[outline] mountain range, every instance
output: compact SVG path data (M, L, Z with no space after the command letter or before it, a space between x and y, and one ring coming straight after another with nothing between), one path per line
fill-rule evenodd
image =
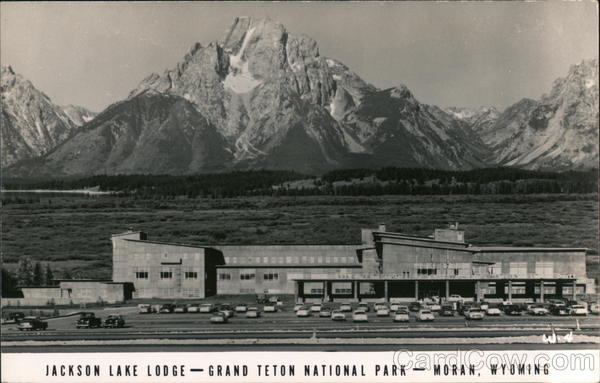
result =
M461 170L500 165L536 169L563 170L596 167L598 162L598 59L585 61L572 67L566 77L556 80L550 92L539 100L523 99L501 112L492 107L470 109L457 107L443 108L419 102L408 88L402 84L382 90L366 82L343 63L320 55L317 42L307 36L290 34L281 24L270 19L236 18L219 41L204 45L197 43L174 68L148 76L124 99L113 104L97 115L79 107L59 107L10 68L2 68L2 165L6 173L13 176L116 174L188 174L239 169L285 169L314 173L340 168L398 166Z

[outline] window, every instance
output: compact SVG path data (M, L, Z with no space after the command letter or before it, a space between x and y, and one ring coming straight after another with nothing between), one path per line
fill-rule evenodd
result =
M490 295L495 295L497 290L496 289L496 282L488 282L487 290L486 288L485 290L485 294Z
M291 256L287 256L286 259L286 263L288 264L292 263L292 258Z
M512 285L512 294L517 295L522 295L526 294L526 289L525 282L513 282ZM506 284L505 287L505 293L508 293L508 284Z
M527 263L525 262L511 262L510 265L510 270L509 274L519 276L526 276L527 274Z
M318 256L317 259L317 263L321 264L322 262L323 264L323 258L322 256Z
M231 280L231 275L227 273L219 273L218 278L219 276L219 280Z
M263 263L267 264L268 262L268 257L264 256L266 257L263 257Z
M274 281L279 279L279 277L278 273L267 273L263 274L263 279L266 281Z
M172 277L172 272L170 271L161 271L160 274L160 278L163 279L171 279Z
M240 279L243 280L251 280L255 279L255 274L253 273L244 273L240 274Z
M229 264L230 262L230 258L228 257L224 257L225 263L225 264Z
M310 256L309 259L309 263L315 263L315 258L314 256Z
M333 260L335 264L339 263L339 257L335 256L334 255Z
M136 271L135 273L136 279L147 279L149 278L149 274L148 271Z
M237 257L232 257L232 264L236 264L237 262Z
M491 275L498 275L502 273L502 264L500 263L496 263L494 264L489 266L488 269L488 273Z
M334 294L352 294L352 283L333 283L333 288Z
M330 262L331 264L331 258L328 256L326 256L325 259L325 263L329 264Z
M551 262L536 262L535 265L535 274L545 277L553 277L554 271L554 264Z
M198 273L194 271L186 271L184 275L185 277L185 279L197 279L198 277Z
M437 268L427 267L420 267L418 268L417 269L417 274L420 275L437 275Z

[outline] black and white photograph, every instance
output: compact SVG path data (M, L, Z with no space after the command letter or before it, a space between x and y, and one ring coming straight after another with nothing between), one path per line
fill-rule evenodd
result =
M0 247L2 262L1 338L2 382L109 382L598 382L600 374L599 257L599 10L597 1L326 2L82 1L44 2L2 1L0 7L1 110Z

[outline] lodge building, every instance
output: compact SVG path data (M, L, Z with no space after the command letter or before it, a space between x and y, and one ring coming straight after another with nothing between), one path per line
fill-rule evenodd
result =
M385 224L376 229L362 229L360 242L350 245L216 245L199 246L151 241L144 232L130 231L112 236L113 272L112 281L61 281L59 286L43 288L23 288L24 300L40 304L50 296L55 303L75 302L119 301L137 298L199 299L216 294L294 294L297 300L353 301L360 300L413 300L433 296L447 297L455 293L474 300L542 301L546 299L596 293L594 280L586 277L586 248L501 247L479 247L466 242L464 233L456 224L444 229L436 229L432 236L422 237L386 231Z

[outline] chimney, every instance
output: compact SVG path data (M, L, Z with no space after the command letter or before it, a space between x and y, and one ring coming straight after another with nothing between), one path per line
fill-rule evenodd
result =
M378 231L381 232L386 232L386 225L384 224L379 224L379 226Z

